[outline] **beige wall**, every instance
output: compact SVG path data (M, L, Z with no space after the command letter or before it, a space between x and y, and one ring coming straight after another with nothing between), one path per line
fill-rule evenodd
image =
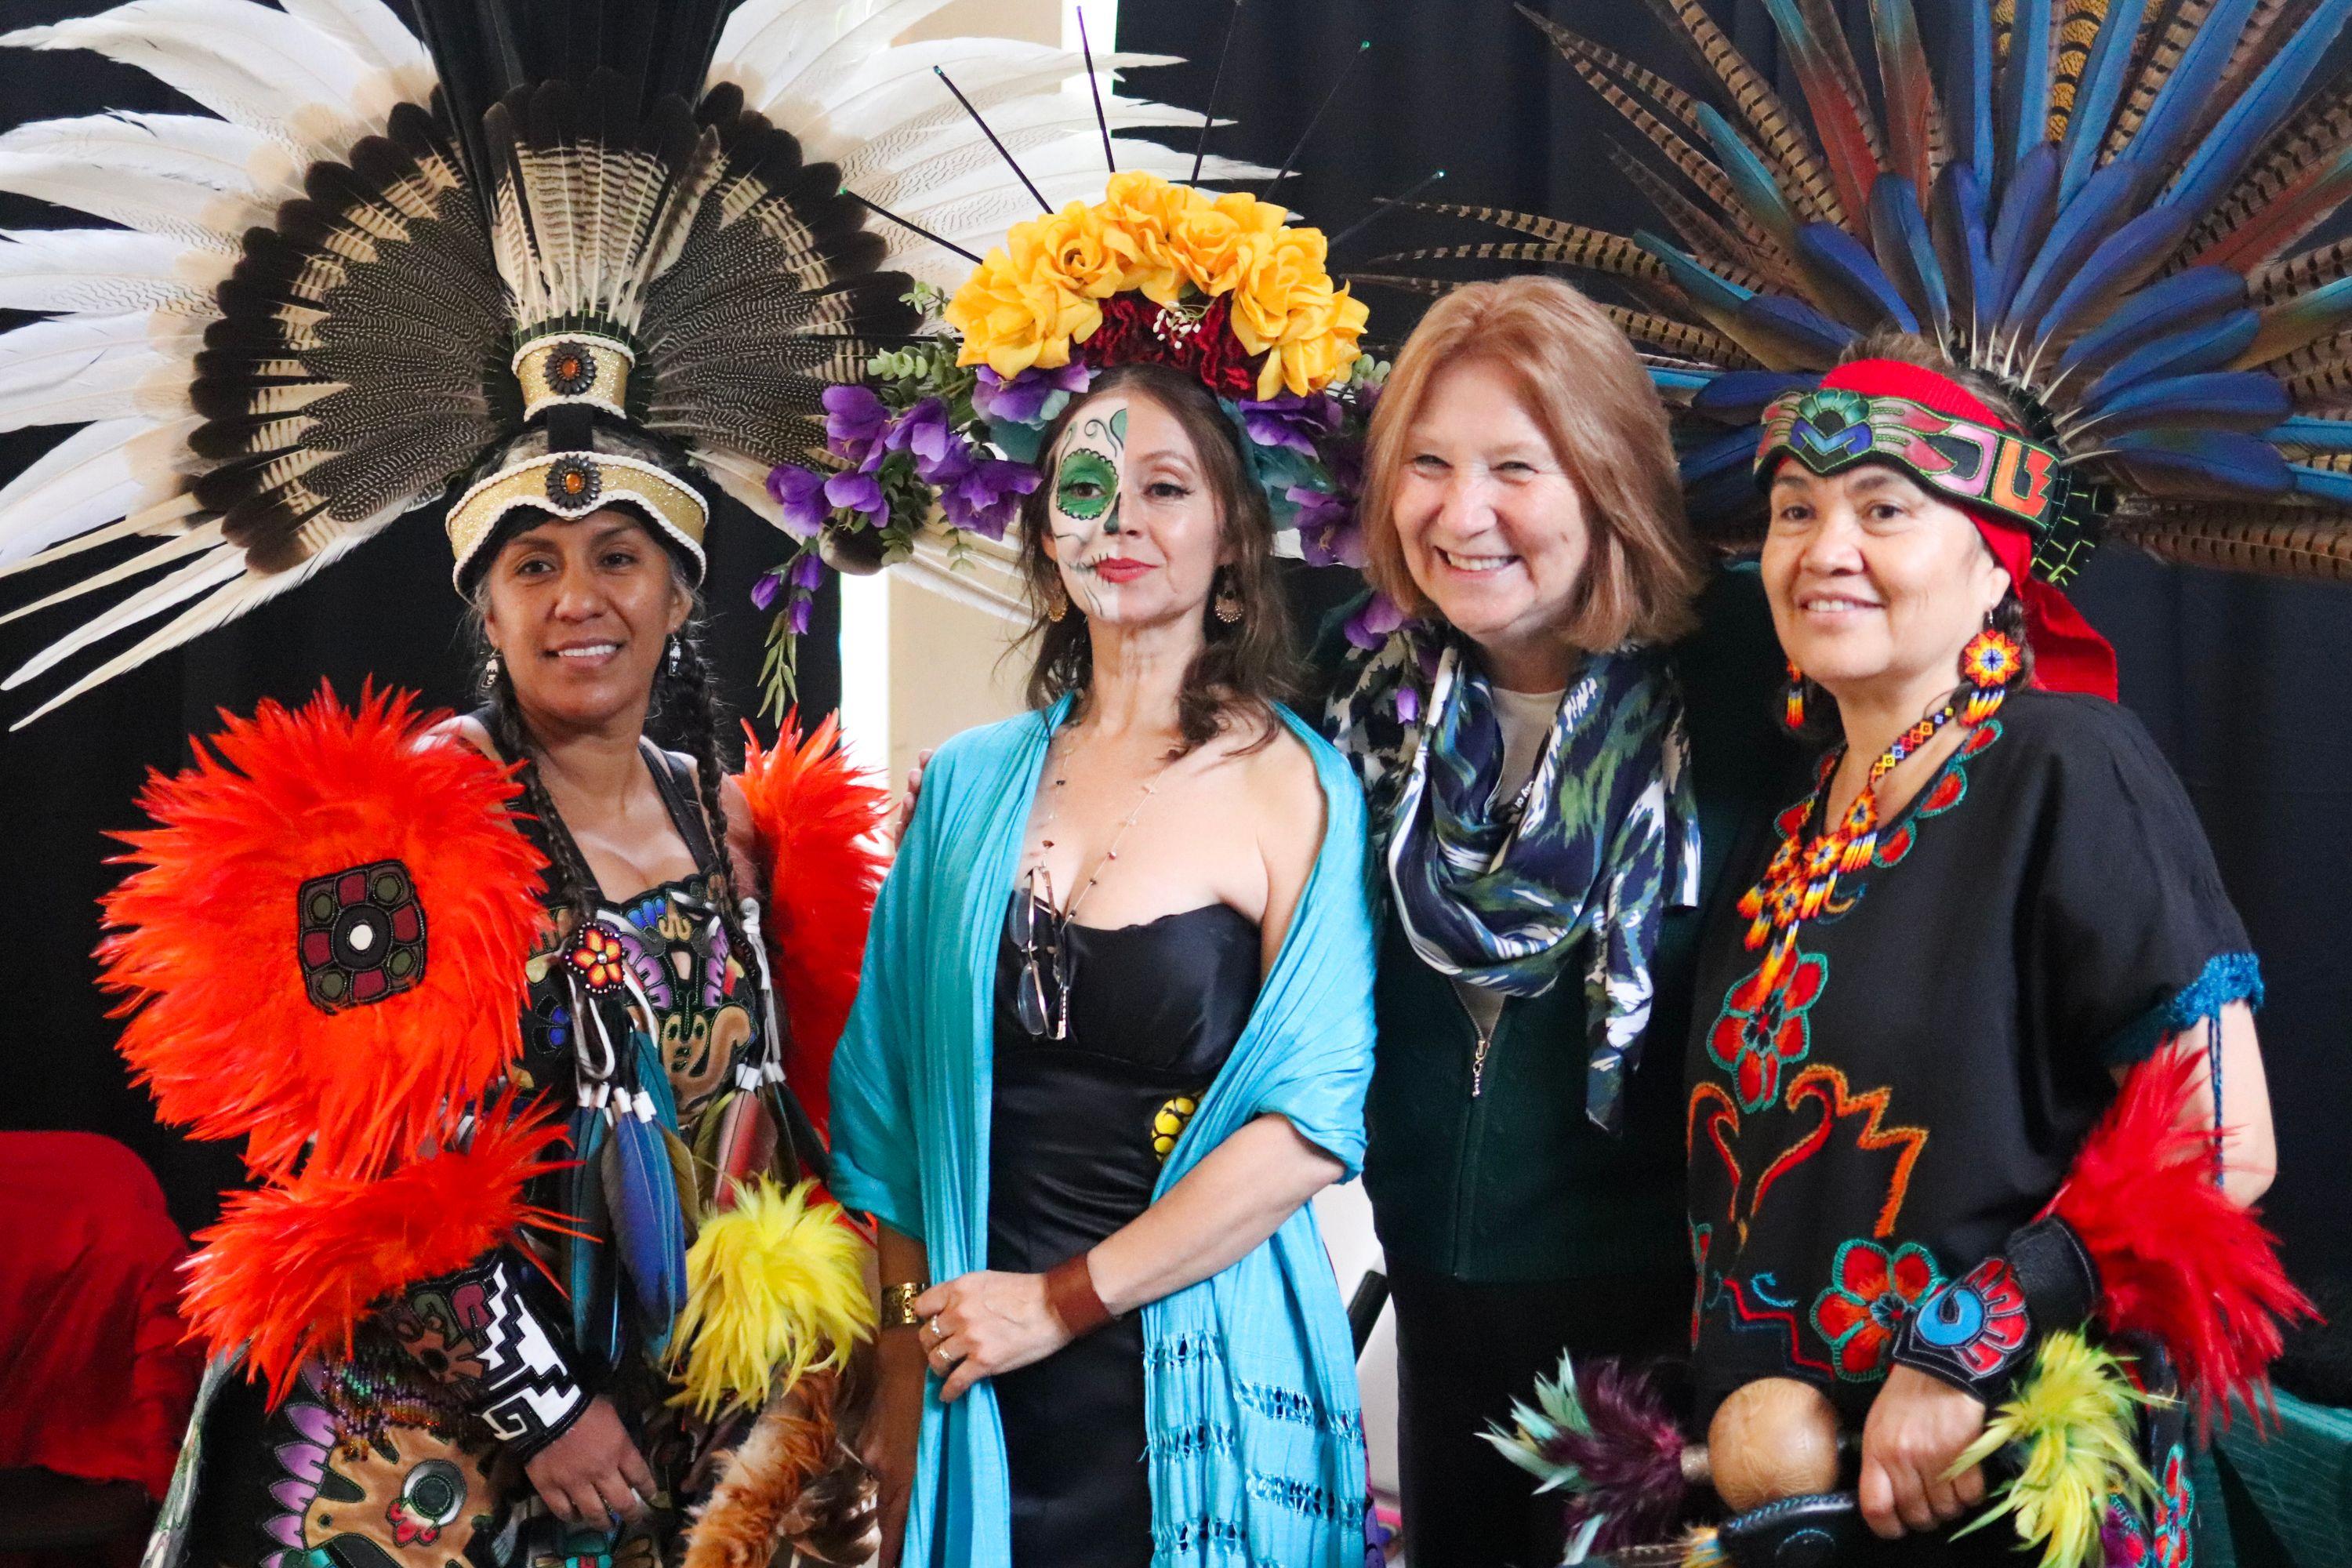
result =
M1003 657L1021 628L1013 622L936 593L902 573L889 574L890 778L901 782L921 750L934 748L954 733L1021 712L1027 663L1021 656Z

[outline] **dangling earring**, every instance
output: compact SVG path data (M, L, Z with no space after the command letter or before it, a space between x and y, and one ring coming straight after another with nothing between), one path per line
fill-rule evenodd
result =
M499 654L494 647L488 653L481 668L478 679L479 689L486 694L494 691L499 682L500 672L500 662Z
M1057 573L1051 580L1047 592L1046 616L1049 621L1058 624L1065 619L1070 607L1070 602L1066 589Z
M682 666L681 640L678 635L673 632L667 640L666 667L670 677L677 677Z
M1959 660L1959 670L1967 693L1959 716L1961 722L1971 727L1982 724L1998 710L2022 668L2022 650L2016 639L1993 625L1991 613L1987 614L1985 626L1964 646Z
M1213 606L1214 615L1222 622L1229 626L1239 624L1244 616L1244 605L1230 572L1221 568Z
M1805 722L1805 678L1793 659L1786 661L1789 679L1784 696L1784 722L1790 731L1801 731Z

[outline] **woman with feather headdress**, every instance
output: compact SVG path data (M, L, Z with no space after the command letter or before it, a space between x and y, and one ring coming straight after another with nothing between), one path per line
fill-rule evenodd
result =
M912 321L904 297L967 237L998 232L1028 199L926 68L949 63L1051 189L1092 158L1097 115L1057 89L1083 63L1055 49L969 40L891 47L930 0L864 10L803 0L418 5L422 45L376 0L140 0L102 15L6 35L16 47L89 47L146 68L216 115L93 116L10 132L0 183L128 226L16 235L0 252L5 302L57 314L0 337L0 419L87 424L0 493L0 572L119 548L29 611L102 594L101 606L9 679L13 687L161 617L44 703L50 708L299 584L413 509L437 501L481 641L482 710L433 729L406 697L261 709L149 792L131 875L109 901L108 978L136 1007L122 1047L170 1121L244 1139L257 1191L233 1196L190 1272L189 1318L218 1352L151 1560L268 1563L763 1563L782 1544L839 1559L861 1551L858 1469L837 1440L844 1363L872 1329L861 1239L823 1197L822 1068L846 1008L878 867L861 846L880 807L821 733L723 777L716 703L696 624L709 516L726 498L767 511L775 464L827 460L822 401ZM1102 133L1164 112L1111 97ZM1174 164L1174 153L1120 142L1130 165Z
M2246 1208L2270 1176L2269 1114L2252 1019L2260 973L2179 784L2116 697L2114 655L2063 592L2104 533L2178 560L2292 574L2344 575L2352 426L2331 413L2346 339L2345 247L2289 253L2341 204L2348 85L2306 90L2352 5L2228 0L1955 7L1932 54L1908 0L1872 5L1882 118L1832 8L1802 0L1770 6L1803 102L1792 110L1693 0L1652 0L1721 89L1721 108L1588 38L1538 18L1573 68L1651 138L1697 197L1643 163L1633 170L1676 234L1621 237L1533 215L1452 208L1528 234L1533 243L1445 248L1579 267L1628 291L1614 308L1672 405L1693 519L1729 543L1763 538L1762 574L1789 668L1788 719L1832 740L1811 791L1742 851L1746 896L1709 921L1687 1063L1696 1378L1707 1408L1790 1379L1859 1432L1859 1475L1842 1502L1907 1563L2006 1558L2008 1531L1951 1531L1988 1497L2051 1565L2185 1561L2190 1503L2173 1376L2203 1418L2258 1395L2284 1319L2306 1309ZM1629 1509L1567 1474L1590 1431L1555 1388L1525 1437L1581 1538ZM1766 1560L1790 1531L1837 1531L1836 1506L1760 1510L1692 1557Z

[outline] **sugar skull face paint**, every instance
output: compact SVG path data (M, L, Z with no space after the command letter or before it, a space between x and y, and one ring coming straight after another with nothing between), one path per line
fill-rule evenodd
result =
M1049 498L1050 549L1070 597L1092 622L1139 626L1200 613L1211 592L1222 552L1219 512L1192 439L1178 418L1147 395L1130 396L1121 388L1081 405L1055 446Z

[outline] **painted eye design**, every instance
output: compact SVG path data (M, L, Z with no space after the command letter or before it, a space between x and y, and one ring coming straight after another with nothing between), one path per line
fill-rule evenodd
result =
M1118 471L1106 457L1090 449L1079 448L1066 455L1056 476L1055 505L1065 515L1089 521L1103 515L1112 504L1118 487Z

